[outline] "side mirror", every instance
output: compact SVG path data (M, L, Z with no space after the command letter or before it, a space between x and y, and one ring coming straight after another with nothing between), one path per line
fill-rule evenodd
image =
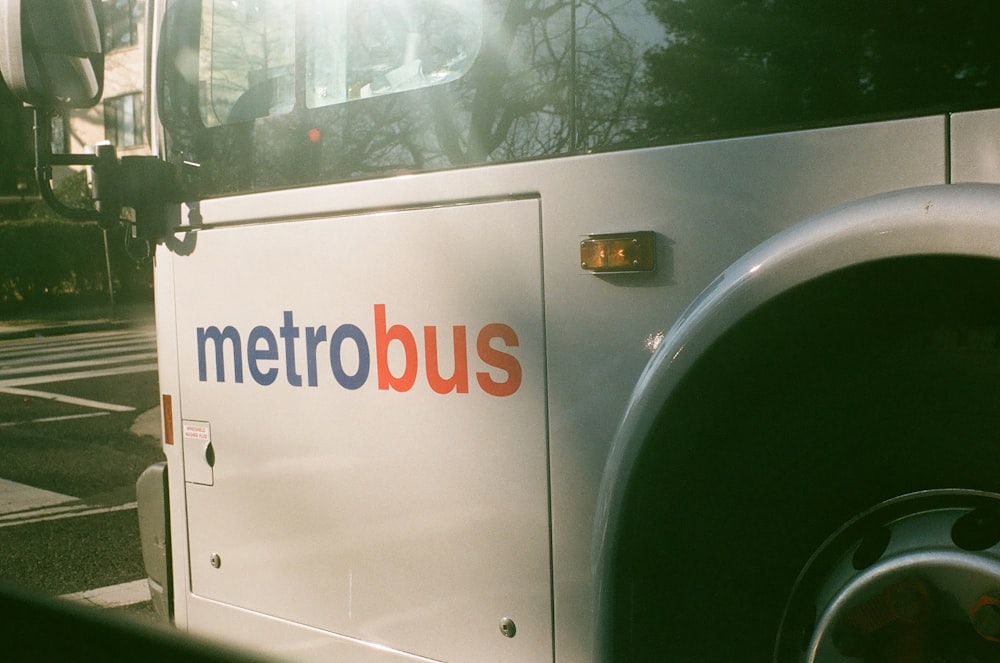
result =
M108 228L125 222L131 226L132 238L150 247L153 243L165 240L170 231L168 220L180 202L187 200L180 184L181 170L155 156L131 156L119 159L113 145L99 145L95 154L54 154L51 149L50 120L52 112L73 108L87 108L99 103L103 92L104 59L101 26L98 16L99 0L0 0L0 73L10 91L22 102L34 107L35 121L35 176L40 197L58 213L70 219L95 221ZM96 209L71 207L58 200L52 188L52 166L91 166ZM132 221L123 215L124 208L132 210Z
M94 0L0 0L0 72L11 91L23 102L41 109L84 108L95 105L102 95L104 67L101 32Z

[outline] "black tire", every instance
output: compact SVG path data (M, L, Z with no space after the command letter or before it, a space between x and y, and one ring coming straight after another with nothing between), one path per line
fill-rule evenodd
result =
M772 661L778 624L797 576L823 541L854 516L897 496L929 489L964 488L1000 493L1000 322L966 309L963 298L940 292L942 308L924 307L915 299L880 316L881 293L855 298L858 289L837 287L835 298L850 314L800 315L815 308L815 296L828 290L804 289L752 320L722 341L669 405L635 478L617 562L615 652L620 661ZM794 338L803 339L801 349L786 347ZM870 274L858 274L858 283L872 283ZM965 292L968 283L957 283L954 292Z

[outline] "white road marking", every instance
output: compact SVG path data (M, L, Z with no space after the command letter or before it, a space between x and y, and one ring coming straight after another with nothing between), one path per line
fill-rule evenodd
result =
M127 352L146 351L155 349L155 339L130 342L121 342L79 345L51 348L42 348L22 349L5 351L0 348L0 368L30 364L37 364L40 358L48 361L67 360L110 355L119 355Z
M77 380L156 371L159 367L154 363L100 370L84 371L38 376L8 380L0 380L0 390L10 387L27 386L39 384L47 384Z
M72 415L59 416L38 418L36 419L4 422L0 422L0 428L18 426L26 424L47 423L107 416L112 413L108 411L95 412Z
M3 479L0 479L0 514L4 514L53 506L59 504L75 501L77 498Z
M72 502L48 507L42 507L25 511L21 511L13 513L0 514L0 523L7 522L18 522L25 519L31 519L43 516L67 514L87 510L92 506L71 497Z
M47 348L61 346L80 345L84 343L95 343L117 338L132 338L150 336L155 335L154 331L130 330L112 332L103 331L51 336L35 336L3 341L3 348L15 349L22 347L42 346Z
M132 502L127 504L104 507L90 507L76 511L50 515L34 516L34 514L10 514L10 516L17 515L23 516L19 519L15 520L6 520L7 516L0 517L0 528L10 527L41 522L51 521L109 513L137 509L137 502Z
M76 405L96 409L106 410L110 412L130 412L136 409L133 407L101 402L93 400L53 393L18 388L15 387L0 388L0 393L4 393L59 402L65 404Z
M151 372L157 371L155 345L155 335L150 331L127 331L123 332L81 334L70 337L26 339L0 345L0 393L61 403L70 406L102 411L39 418L28 420L0 422L0 428L27 423L45 423L97 416L112 412L134 412L134 407L57 393L50 388L41 390L23 388L38 385L53 385L64 382Z
M13 368L0 368L0 374L5 378L23 374L37 373L42 370L55 372L74 369L91 368L97 366L106 366L114 364L123 364L131 362L146 361L156 358L156 352L118 356L40 365L36 364Z
M0 478L0 528L47 521L87 516L136 509L136 502L112 506L98 506L80 502L78 498L46 490Z
M44 391L21 388L30 385L54 383L155 371L158 365L147 361L155 358L155 340L152 334L144 334L151 342L135 341L135 334L115 334L127 341L116 346L109 345L110 334L100 338L91 336L83 344L76 340L54 343L47 339L27 339L23 342L7 343L0 351L0 394L42 399L100 411L35 419L34 422L61 421L107 415L113 412L132 412L132 407ZM0 478L0 528L138 509L136 503L108 506L91 505L71 496L41 489ZM63 599L104 608L120 607L150 601L150 593L146 579L64 595ZM0 427L16 425L23 422L1 422ZM147 362L138 365L120 366L129 362ZM38 375L44 371L59 371L46 375Z
M10 427L31 423L47 423L104 416L112 412L134 412L134 407L51 392L20 388L26 385L45 384L154 371L157 366L147 361L155 358L155 336L151 333L117 333L98 335L83 335L69 339L26 339L18 344L5 343L0 348L0 394L5 394L62 403L66 405L101 410L96 412L0 422L0 428ZM90 370L71 370L67 369L94 369Z
M144 602L151 600L147 579L143 579L111 586L62 595L58 598L103 608L121 607Z

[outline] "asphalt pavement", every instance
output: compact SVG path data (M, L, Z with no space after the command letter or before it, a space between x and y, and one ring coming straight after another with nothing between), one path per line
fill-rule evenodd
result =
M120 609L144 617L150 610L148 602L121 598L122 592L144 590L132 485L137 471L159 456L160 419L155 368L126 376L83 376L84 372L98 374L96 363L107 359L113 368L122 367L127 355L148 354L152 335L153 313L151 304L137 306L67 310L39 315L0 319L0 348L16 353L20 347L57 347L69 360L52 353L36 366L28 362L24 353L7 367L12 385L20 377L32 381L31 369L53 377L54 385L30 382L27 389L11 386L1 410L5 416L25 412L25 422L0 422L0 430L4 430L4 472L0 486L19 495L58 497L56 506L45 504L0 517L0 537L5 556L0 557L0 583L15 581L33 589L82 603L128 606ZM65 376L51 371L58 365L66 375L77 346L87 367L77 381L64 381ZM98 407L102 416L83 418L76 410ZM103 348L114 348L117 342L124 349L114 354ZM115 592L110 600L101 593ZM128 358L134 364L139 356Z
M109 331L154 325L153 302L144 303L110 306L73 307L42 313L0 318L0 342L26 338L60 336L97 331ZM160 408L156 407L140 415L131 428L133 433L160 439Z
M37 314L0 318L0 341L37 337L61 336L94 331L107 331L154 325L153 302L115 306L69 308ZM159 439L160 433L160 408L156 407L140 415L131 428L133 433Z

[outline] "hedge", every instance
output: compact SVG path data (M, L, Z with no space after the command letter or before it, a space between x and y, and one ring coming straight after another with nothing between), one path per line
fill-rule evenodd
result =
M20 219L0 221L0 315L64 306L76 306L108 301L108 273L106 264L103 231L96 223L65 220L57 216L42 203L37 203L24 210ZM111 264L112 285L116 301L131 302L152 299L151 265L137 261L127 253L125 246L125 230L119 228L108 232L108 253ZM56 191L60 199L72 205L90 205L84 173L67 177Z

